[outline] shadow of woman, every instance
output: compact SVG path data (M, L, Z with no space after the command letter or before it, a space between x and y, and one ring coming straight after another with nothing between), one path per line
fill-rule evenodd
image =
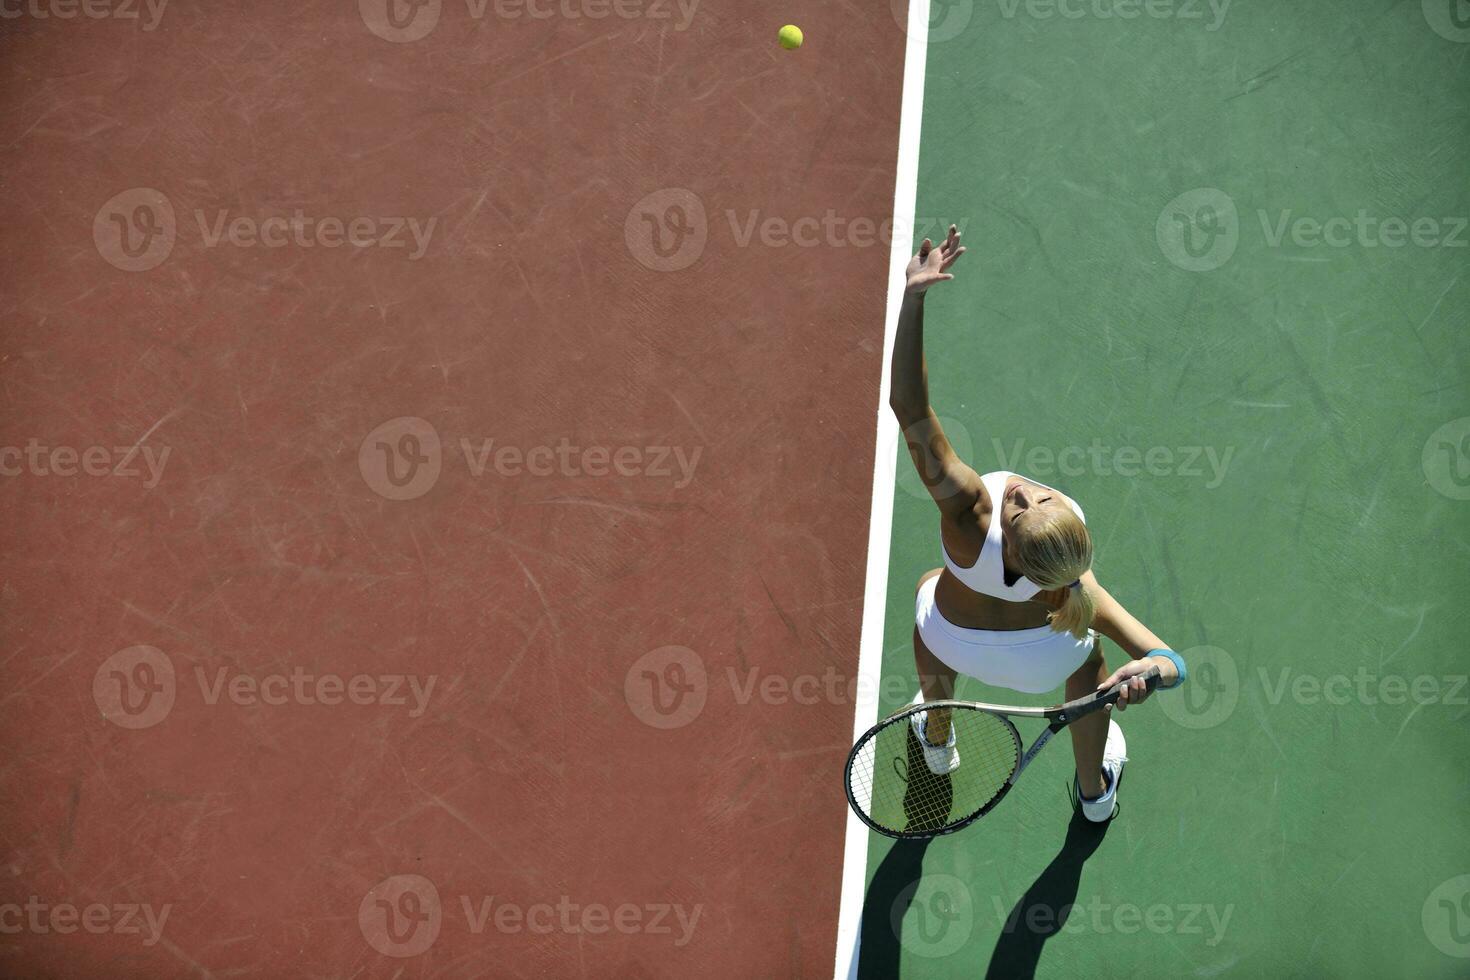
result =
M900 931L902 919L914 894L911 887L921 875L923 857L931 839L897 840L876 870L866 894L863 907L858 980L893 980L899 976ZM909 895L902 907L896 908L900 895L908 889Z
M922 873L923 856L932 838L896 840L877 868L865 895L860 939L859 980L889 980L898 977L902 922L916 891L915 886ZM932 829L947 823L954 792L949 776L936 776L927 769L918 741L910 730L906 739L906 758L902 764L895 760L895 770L906 784L903 805L907 827L914 830Z
M1060 851L1016 903L1003 923L986 974L987 980L1029 980L1033 978L1045 943L1065 925L1076 898L1083 866L1102 842L1109 824L1098 824L1087 820L1079 811L1074 813Z

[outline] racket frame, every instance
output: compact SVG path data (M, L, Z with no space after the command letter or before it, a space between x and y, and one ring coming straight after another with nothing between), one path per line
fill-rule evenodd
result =
M1021 774L1052 737L1077 719L1116 704L1126 681L1112 687L1063 704L1049 707L998 705L951 699L907 705L879 721L859 738L849 753L844 768L844 789L850 808L866 825L881 835L896 839L924 839L947 835L963 829L991 811L1006 796ZM977 811L958 823L933 831L897 831L875 824L857 803L851 785L852 766L860 750L881 730L932 707L980 711L997 717L1009 728L1018 751L1019 759L1013 771L993 798ZM1011 716L1046 720L1048 725L1021 754L1021 736L1011 721ZM1148 691L1155 691L1162 676L1157 668L1151 668L1143 676Z

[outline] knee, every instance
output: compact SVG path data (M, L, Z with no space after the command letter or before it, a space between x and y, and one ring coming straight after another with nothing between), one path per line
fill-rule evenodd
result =
M918 580L915 586L915 595L919 592L928 581L935 578L941 574L943 570L942 568L934 568L923 574Z

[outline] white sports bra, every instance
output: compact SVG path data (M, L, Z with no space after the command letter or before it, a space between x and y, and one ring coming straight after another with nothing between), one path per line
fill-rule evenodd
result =
M941 549L947 569L963 584L972 591L1008 601L1021 602L1029 600L1040 591L1040 587L1022 575L1011 585L1006 585L1002 549L1002 522L999 518L1006 486L1012 476L1019 475L1008 471L996 471L982 476L982 483L991 501L992 511L986 538L974 565L967 567L958 566L951 558L941 538ZM1085 516L1077 503L1057 489L1028 478L1022 478L1029 482L1059 494L1085 524Z

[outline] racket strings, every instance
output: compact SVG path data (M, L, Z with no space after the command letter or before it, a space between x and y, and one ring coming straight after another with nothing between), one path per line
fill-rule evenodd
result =
M958 706L949 714L961 763L950 773L936 776L927 764L924 749L914 733L910 716L899 717L870 735L855 751L848 775L854 803L871 822L896 833L932 833L965 821L989 804L1002 790L1019 761L1019 743L1013 728L999 716Z

